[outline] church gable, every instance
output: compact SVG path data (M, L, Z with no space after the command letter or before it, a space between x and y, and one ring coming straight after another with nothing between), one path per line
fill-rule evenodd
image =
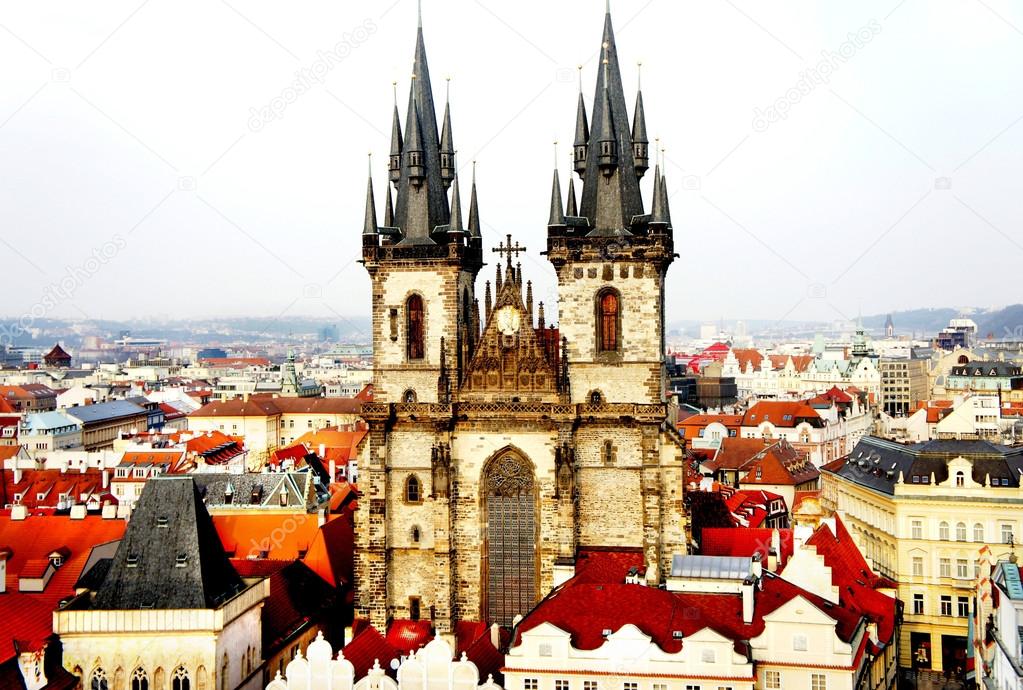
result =
M508 254L507 266L497 269L497 300L491 305L489 298L489 282L486 309L486 323L480 341L470 362L462 384L460 397L467 401L477 393L489 399L502 398L521 398L550 401L559 393L559 346L556 329L545 327L542 302L539 306L539 327L534 327L535 319L533 311L531 282L526 284L526 294L524 299L521 266L512 267L511 256L516 249L511 249L509 236L508 247L502 245L497 251Z

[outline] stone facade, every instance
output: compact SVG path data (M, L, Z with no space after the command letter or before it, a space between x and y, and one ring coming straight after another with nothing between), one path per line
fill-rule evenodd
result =
M555 585L555 568L570 565L581 547L642 547L651 578L669 570L671 557L686 550L682 489L683 445L665 397L664 338L664 278L674 255L666 182L657 169L651 213L644 214L638 181L649 166L641 95L630 129L609 14L602 42L609 61L598 81L591 138L580 96L580 127L575 150L576 171L585 181L580 205L570 189L566 214L556 173L546 251L559 279L558 326L548 325L517 260L525 248L502 241L493 283L486 283L482 309L474 288L484 259L474 179L467 226L463 227L448 109L438 138L422 29L417 36L413 85L404 132L395 107L389 173L397 201L388 185L383 225L378 225L372 179L368 185L362 260L373 282L374 401L361 410L370 429L359 449L359 509L356 515L356 614L382 629L390 619L431 617L440 634L450 634L458 621L484 621L509 625Z

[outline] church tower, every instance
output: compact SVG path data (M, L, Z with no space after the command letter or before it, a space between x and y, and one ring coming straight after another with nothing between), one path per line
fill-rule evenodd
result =
M575 171L582 180L582 195L576 212L574 181L569 180L568 215L553 212L561 207L561 190L556 179L548 232L547 255L558 275L560 329L568 344L567 360L572 379L572 402L602 401L659 403L664 401L664 278L675 256L666 181L659 164L656 168L650 195L650 210L645 212L640 183L649 167L650 151L641 89L637 94L630 128L610 10L605 20L592 116L588 120L582 91L578 100L573 158Z
M674 255L663 175L655 171L652 211L644 213L639 183L650 162L641 96L629 127L609 14L604 31L605 50L592 122L580 95L576 168L585 181L579 201L572 187L565 205L556 171L549 218L548 255L560 275L560 323L548 322L543 302L536 302L519 260L524 249L509 236L491 250L498 255L480 307L473 288L484 259L475 183L464 228L449 107L438 137L421 23L417 36L414 77L403 130L395 108L389 170L396 197L388 186L383 224L378 223L372 181L368 184L362 259L373 281L374 399L361 407L369 430L358 450L359 477L356 519L355 613L383 631L389 621L430 619L440 635L451 635L461 621L511 625L572 572L577 556L603 550L626 553L647 563L648 579L655 584L686 545L683 503L683 444L663 393L663 282Z
M475 180L472 184L469 224L463 223L449 101L445 106L442 129L439 134L420 15L404 132L401 126L397 102L394 107L383 225L378 225L372 175L368 183L364 225L362 261L372 280L372 305L374 364L374 395L377 400L396 402L442 402L450 392L443 379L458 380L466 363L464 358L477 337L475 278L483 264Z

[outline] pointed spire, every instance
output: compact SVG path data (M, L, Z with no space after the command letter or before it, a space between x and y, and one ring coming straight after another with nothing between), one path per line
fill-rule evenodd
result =
M666 180L666 175L662 174L660 182L661 194L661 201L663 208L663 213L669 227L671 227L671 216L668 191Z
M667 217L663 206L662 185L662 178L660 164L655 164L655 173L652 194L651 223L667 225Z
M481 237L481 230L478 207L476 180L476 164L474 160L473 165L472 180L468 228L470 236L477 237Z
M485 285L485 313L486 321L489 322L491 315L493 302L492 301L491 282L488 280Z
M503 271L499 262L496 266L496 270L495 287L496 294L499 299L502 292L503 282Z
M582 87L582 65L578 66L579 74L579 89L577 111L577 118L574 145L574 170L581 178L585 176L587 165L587 151L589 144L589 127Z
M579 215L590 219L592 226L591 234L610 236L628 233L635 217L643 215L643 203L635 165L634 152L611 15L606 13L601 48L601 68L598 73L591 124L583 189L580 201Z
M455 174L455 167L452 129L450 113L450 77L447 80L447 92L440 144L440 154L441 176L446 188L451 184Z
M538 306L538 328L542 331L545 327L545 320L544 303L541 301Z
M457 172L455 172L453 181L451 201L450 224L450 231L460 233L465 231L462 223L462 219L460 199Z
M384 222L384 226L390 228L394 228L394 216L391 187L388 184L386 192Z
M401 174L401 158L403 150L403 141L397 104L397 82L392 82L392 88L394 92L394 103L392 123L391 142L389 165L389 178L392 183L396 183L400 180Z
M532 282L527 280L526 289L526 309L529 315L530 320L532 321L533 315L533 295Z
M646 126L641 85L638 88L633 122L632 135L636 174L641 179L649 167L649 143ZM642 63L639 63L638 67L640 75L639 79L641 84L641 73Z
M372 178L372 153L369 156L369 169L366 204L365 214L363 235L376 235L378 226L375 206L375 202Z
M413 75L411 84L406 127L407 140L404 147L407 154L407 164L408 176L413 186L420 187L425 176L424 155L419 111L416 99L417 84L415 75Z
M568 196L566 212L566 216L571 217L578 217L578 212L574 181L570 177L568 184Z
M555 142L555 164L553 176L553 183L550 207L550 212L548 226L565 225L565 214L562 202L562 192L557 165L557 142Z

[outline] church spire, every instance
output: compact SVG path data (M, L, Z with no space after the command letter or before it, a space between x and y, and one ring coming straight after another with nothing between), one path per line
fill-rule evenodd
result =
M447 80L447 89L445 107L440 144L440 153L441 177L446 188L451 184L455 174L455 169L452 127L451 123L450 108L450 77Z
M402 237L400 244L433 244L432 234L435 228L449 224L449 211L446 187L442 174L440 144L431 82L420 15L417 32L412 79L405 129L405 140L401 148L401 168L398 181L394 224L400 229Z
M372 175L372 155L370 154L369 159L370 160L366 203L364 224L363 235L376 235L378 231Z
M568 195L566 213L567 217L577 217L578 215L577 202L574 181L570 175L568 183Z
M453 176L453 180L451 200L450 225L450 231L459 233L464 232L461 209L457 171Z
M394 103L392 123L391 144L389 162L389 178L392 183L398 183L401 177L401 158L403 150L403 141L397 104L397 82L392 82L392 88L394 91Z
M634 112L632 135L636 175L641 179L649 167L649 141L647 132L641 84L641 74L642 62L638 67L640 73L639 78L639 84Z
M468 228L470 236L477 237L481 237L481 231L478 207L476 180L476 165L473 161L473 167Z
M550 212L548 225L565 225L565 214L562 202L562 192L557 164L557 142L555 142L555 165L553 175L553 183L550 208Z
M575 172L584 178L587 166L587 150L589 143L589 128L582 86L582 66L579 65L579 88L575 137L573 154Z
M610 9L606 13L601 49L602 63L598 73L586 160L580 215L589 218L592 225L591 234L609 236L629 233L634 217L643 215L643 207L632 139Z
M663 204L662 189L662 178L660 165L658 162L655 166L654 180L652 192L651 221L654 224L658 224L667 225L667 220Z
M384 227L393 228L394 224L394 217L392 197L392 193L389 185L387 185L385 202Z

